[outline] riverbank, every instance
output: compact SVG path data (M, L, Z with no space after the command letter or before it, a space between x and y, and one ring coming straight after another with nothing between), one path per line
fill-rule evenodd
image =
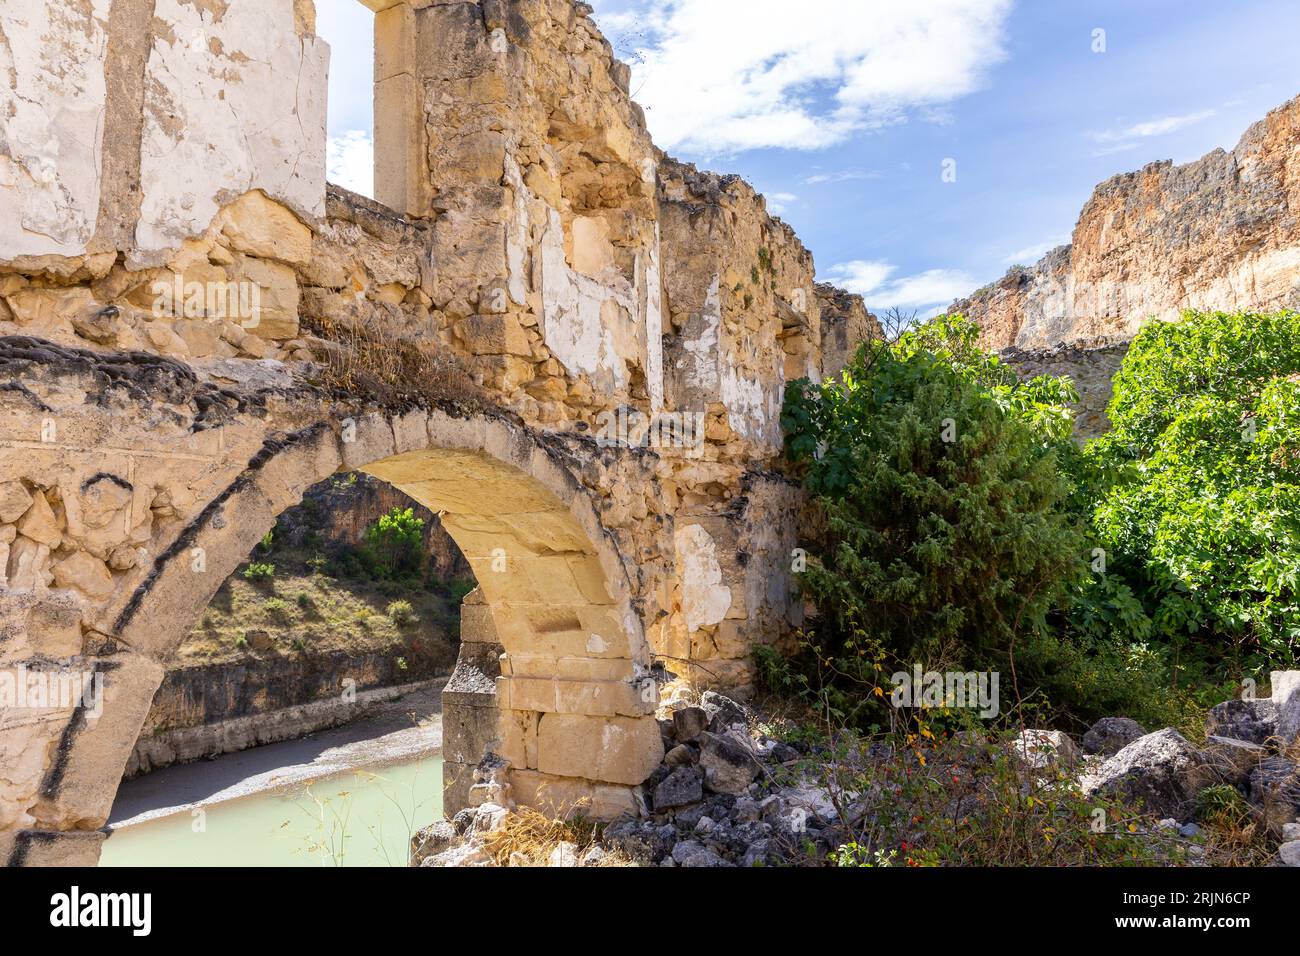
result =
M442 728L439 683L393 701L379 702L369 717L305 737L160 770L122 783L109 820L101 867L164 866L407 866L411 834L442 817Z

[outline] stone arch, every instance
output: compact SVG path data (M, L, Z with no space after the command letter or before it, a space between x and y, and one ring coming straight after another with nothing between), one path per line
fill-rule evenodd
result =
M501 649L500 674L483 692L496 694L496 701L469 714L480 722L461 734L482 751L461 754L449 783L449 811L466 804L473 767L489 750L509 763L492 796L550 810L578 809L607 819L638 808L635 791L664 756L656 720L657 685L650 675L650 652L626 565L585 490L560 451L534 432L502 417L415 411L331 417L267 439L236 480L214 498L157 559L114 621L114 636L139 664L107 673L105 717L94 727L83 721L65 733L53 781L47 777L46 796L81 827L102 825L162 673L162 667L216 592L285 509L299 502L307 488L341 470L361 470L389 482L438 514L473 568L480 585L476 613L486 613Z

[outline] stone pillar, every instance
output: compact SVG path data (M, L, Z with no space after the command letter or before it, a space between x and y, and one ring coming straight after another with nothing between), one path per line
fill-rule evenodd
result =
M421 80L417 66L417 8L426 5L412 0L362 0L366 5L376 12L374 38L374 184L376 200L409 217L424 217L430 213L425 154L424 112L421 99Z
M443 731L443 814L448 818L469 805L469 791L473 783L473 771L487 751L495 745L498 732L497 680L501 675L500 660L503 650L498 638L490 607L485 603L481 591L477 589L466 597L461 610L461 646L456 666L442 693Z

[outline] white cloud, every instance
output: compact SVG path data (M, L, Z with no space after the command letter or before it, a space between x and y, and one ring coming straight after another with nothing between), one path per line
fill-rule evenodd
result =
M779 215L785 212L791 204L797 201L799 197L794 194L786 192L779 192L766 195L768 210L775 215Z
M336 136L331 136L327 142L327 177L330 182L370 198L374 198L374 154L373 141L369 133L359 130L347 130Z
M880 178L881 174L877 172L850 170L831 173L821 173L813 175L803 180L804 185L811 185L834 184L850 181Z
M1129 151L1138 147L1143 139L1164 136L1204 121L1218 114L1216 109L1209 109L1185 115L1163 117L1142 122L1123 128L1105 130L1091 135L1095 142L1103 145L1094 151L1093 156L1104 156Z
M923 310L927 307L942 307L970 293L977 285L971 276L963 271L948 269L932 269L912 275L893 278L897 268L888 262L857 260L832 266L826 274L831 281L849 291L862 295L870 308L881 310L893 307Z
M1070 235L1059 235L1044 242L1029 246L1011 253L1002 260L1004 265L1033 265L1050 251L1062 245L1068 244L1071 240Z
M795 5L786 0L638 0L633 5L599 0L597 18L618 30L637 28L641 42L632 39L620 52L633 62L633 90L647 111L650 128L661 146L709 155L766 147L817 149L839 143L856 131L904 120L911 110L937 108L980 87L985 71L1005 57L1001 38L1013 0L856 0L803 0Z

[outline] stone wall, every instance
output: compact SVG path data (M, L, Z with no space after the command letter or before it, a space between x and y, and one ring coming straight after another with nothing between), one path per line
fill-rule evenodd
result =
M815 288L822 315L822 372L824 377L831 378L838 375L854 356L860 344L867 340L880 338L883 333L878 319L867 310L864 300L860 295L849 293L829 284L819 283Z
M654 712L665 673L740 690L752 680L751 647L780 641L802 613L787 572L798 529L799 492L777 473L785 380L823 373L821 307L809 253L745 183L676 164L653 149L619 63L581 5L567 0L384 3L376 22L379 135L407 152L380 151L380 189L395 209L323 184L325 60L307 0L195 4L130 0L17 0L23 16L0 15L0 57L22 58L24 104L46 104L32 122L46 145L0 138L0 202L27 225L0 238L0 636L0 671L76 669L103 679L102 716L79 704L0 712L0 858L27 863L93 861L116 787L170 655L224 578L307 488L338 471L365 470L438 513L480 582L483 640L465 641L466 668L447 687L449 802L484 798L472 767L488 748L509 762L505 784L519 803L585 804L597 816L636 810L635 787L663 757ZM92 141L104 116L98 165L64 143ZM39 177L13 174L36 155L48 163ZM46 54L77 60L79 71L53 70ZM67 196L66 214L51 214L50 187Z
M1110 347L1088 348L1066 346L1040 351L1027 351L1015 348L1004 349L1000 354L1002 360L1015 368L1022 379L1045 375L1069 378L1081 396L1075 407L1075 438L1081 441L1097 437L1109 430L1110 424L1107 413L1113 391L1113 380L1122 365L1129 347L1126 343Z
M1099 186L1082 212L1070 245L1056 249L1031 268L1014 267L1002 280L951 306L983 325L985 343L994 348L1044 349L1064 345L1084 348L1129 341L1147 320L1175 321L1185 309L1217 310L1300 308L1300 100L1289 101L1249 128L1233 151L1217 150L1195 162L1177 167L1166 161L1115 177Z

